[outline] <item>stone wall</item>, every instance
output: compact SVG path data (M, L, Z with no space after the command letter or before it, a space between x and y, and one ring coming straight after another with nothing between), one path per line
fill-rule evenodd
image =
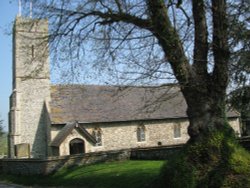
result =
M59 150L60 155L69 155L69 143L72 139L77 138L84 140L86 153L93 152L115 150L132 148L149 147L155 147L161 145L173 145L186 143L189 138L187 131L188 121L185 119L173 119L169 120L165 120L143 121L119 122L103 123L81 124L91 135L94 128L100 128L102 133L102 146L96 146L88 142L84 136L80 134L74 129L64 140L61 144ZM137 127L143 124L145 128L145 141L138 142L137 137ZM62 125L53 125L51 130L52 141L62 128ZM180 130L181 134L179 138L174 138L174 124L180 124Z
M155 120L141 121L121 122L99 123L89 123L81 124L91 135L94 128L100 128L102 135L102 146L96 146L91 143L82 135L75 129L67 136L61 144L59 148L59 154L62 156L69 155L69 144L72 139L78 138L84 140L86 153L93 152L115 150L132 148L151 147L156 147L162 145L168 146L186 143L189 138L189 136L187 132L187 128L189 123L186 118L180 119ZM137 137L137 128L142 124L145 128L145 141L138 142ZM239 122L239 118L232 118L228 121L232 127L236 132L240 132ZM52 125L51 130L52 141L64 126L61 125ZM174 138L174 126L180 124L180 137Z
M163 160L167 159L173 155L175 153L180 150L183 146L183 144L178 144L180 145L164 146L158 147L140 148L131 149L131 153L130 158L132 160Z
M15 144L26 143L30 144L30 149L31 153L30 155L35 158L43 158L47 156L47 130L45 112L46 112L45 105L45 98L50 95L49 90L49 80L43 79L39 79L37 80L27 80L23 81L20 84L19 88L22 94L21 101L19 101L21 104L21 108L20 126L16 130L16 140Z
M94 164L102 162L119 161L123 160L138 159L142 160L144 159L148 160L165 159L173 153L180 149L183 145L178 145L174 146L165 146L149 148L140 148L119 150L113 151L101 152L97 152L81 154L69 156L51 157L45 160L39 159L0 159L0 173L10 174L25 175L46 175L55 172L61 168L66 167L85 165Z
M67 167L85 165L93 164L103 162L126 160L130 159L130 150L121 150L119 151L99 152L93 153L74 155L70 156L56 157L52 157L47 159L41 160L43 159L1 159L0 162L0 171L1 173L23 175L46 175L54 172L63 167Z

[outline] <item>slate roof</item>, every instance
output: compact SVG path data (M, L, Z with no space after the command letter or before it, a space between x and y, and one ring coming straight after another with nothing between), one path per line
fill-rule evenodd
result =
M176 118L183 118L187 117L186 112L187 106L183 96L176 85L170 85L158 87L128 87L108 86L86 85L53 85L51 89L50 115L52 124L63 124L67 122L72 122L77 121L80 123L107 122L141 120L163 119ZM231 117L238 116L233 112L231 112L227 115Z

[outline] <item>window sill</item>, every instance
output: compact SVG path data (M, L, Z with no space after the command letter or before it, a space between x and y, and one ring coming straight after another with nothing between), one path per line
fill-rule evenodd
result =
M173 139L179 140L177 139L181 139L181 137L177 137Z
M137 143L146 143L146 141L137 141Z
M100 148L105 147L103 145L101 146L92 146L95 148Z

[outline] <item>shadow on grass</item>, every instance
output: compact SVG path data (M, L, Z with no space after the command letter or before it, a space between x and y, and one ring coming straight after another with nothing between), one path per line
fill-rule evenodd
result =
M159 175L161 167L165 161L124 161L122 162L118 162L106 163L94 165L87 166L75 167L68 169L63 169L52 175L48 176L33 176L11 177L13 176L6 177L9 181L14 182L20 184L28 185L51 186L75 187L94 188L137 188L146 187Z
M89 166L85 167L86 168L79 167L72 169L69 173L69 171L60 172L54 175L54 179L55 178L63 179L68 184L73 184L77 186L98 187L98 188L102 187L106 187L110 188L114 187L121 188L133 187L135 188L140 187L144 187L148 184L150 184L152 179L153 179L159 175L160 169L163 163L162 161L125 161L127 162L101 164Z

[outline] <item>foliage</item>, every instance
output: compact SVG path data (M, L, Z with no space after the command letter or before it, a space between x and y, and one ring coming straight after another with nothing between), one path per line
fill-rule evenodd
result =
M76 167L67 169L67 168L61 170L57 172L53 175L47 176L22 176L0 175L0 179L3 180L20 184L30 185L49 186L66 186L72 187L111 188L115 187L118 188L128 188L126 187L134 188L145 187L153 181L159 174L163 161L125 161L121 162L116 162Z
M221 132L215 132L209 136L201 142L197 142L192 144L186 145L186 148L176 155L175 157L168 161L167 165L162 169L161 176L162 176L161 180L165 187L172 187L173 185L177 188L186 187L194 188L195 187L209 188L230 187L239 187L244 188L250 186L250 153L239 146L229 131L223 135Z
M243 87L250 84L250 66L249 61L250 55L249 57L250 51L250 31L249 27L250 13L249 15L250 9L250 2L248 1L238 1L236 4L232 3L233 4L229 3L229 16L230 28L229 33L231 53L231 63L230 67L231 81L234 85L234 87L238 88L238 86Z

